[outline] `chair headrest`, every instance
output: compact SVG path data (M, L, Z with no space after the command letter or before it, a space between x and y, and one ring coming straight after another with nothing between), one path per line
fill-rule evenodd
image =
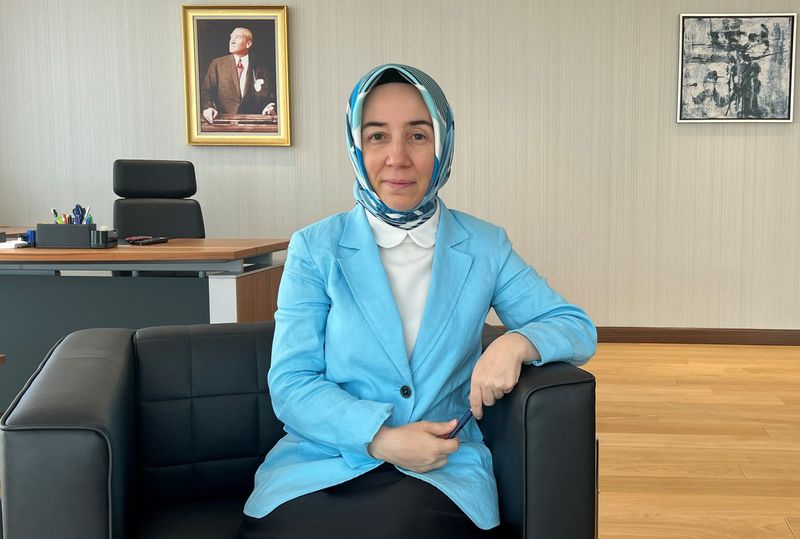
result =
M115 161L113 167L113 189L118 196L129 198L185 198L194 195L197 190L194 166L190 161L158 160L131 160L121 159Z

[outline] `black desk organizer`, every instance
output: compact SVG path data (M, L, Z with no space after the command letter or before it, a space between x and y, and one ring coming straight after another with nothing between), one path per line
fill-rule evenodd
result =
M90 248L92 232L96 230L96 224L38 224L36 235L36 246L43 248Z

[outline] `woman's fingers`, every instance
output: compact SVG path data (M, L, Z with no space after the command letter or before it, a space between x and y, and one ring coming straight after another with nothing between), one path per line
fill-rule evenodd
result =
M432 434L438 437L445 436L450 433L457 424L457 420L454 419L447 422L435 422L425 421L420 423L423 430Z
M472 374L470 393L470 406L477 420L482 418L482 406L491 406L513 390L519 378L522 363L520 358L527 358L525 350L518 350L514 339L516 334L499 338L490 345L477 361ZM526 344L530 342L525 339Z
M473 381L470 394L470 405L473 415L478 419L482 418L482 406L493 406L495 403L513 390L513 385L507 389L490 385L483 385Z
M447 422L422 421L408 424L398 427L381 427L368 447L369 454L377 459L386 461L401 467L422 473L444 466L448 460L448 455L455 452L459 449L459 442L458 438L448 439L443 439L438 435L451 432L458 421L452 420Z
M482 390L483 402L484 406L492 406L495 404L496 400L494 393L491 389L487 390Z
M470 406L473 416L478 420L482 418L482 412L483 398L480 386L476 384L473 379L471 386L470 394L469 398Z

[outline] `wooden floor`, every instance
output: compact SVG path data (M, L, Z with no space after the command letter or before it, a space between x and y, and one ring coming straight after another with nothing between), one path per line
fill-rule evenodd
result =
M597 377L597 429L600 442L600 537L606 539L645 538L741 538L800 539L800 347L630 344L600 344L596 357L584 367Z

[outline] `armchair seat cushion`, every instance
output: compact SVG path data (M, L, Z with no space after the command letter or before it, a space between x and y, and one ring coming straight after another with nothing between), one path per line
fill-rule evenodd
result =
M195 539L236 539L242 518L242 509L246 499L237 497L217 500L207 500L159 507L154 510L142 512L137 520L136 537L142 539L160 539L185 537Z

